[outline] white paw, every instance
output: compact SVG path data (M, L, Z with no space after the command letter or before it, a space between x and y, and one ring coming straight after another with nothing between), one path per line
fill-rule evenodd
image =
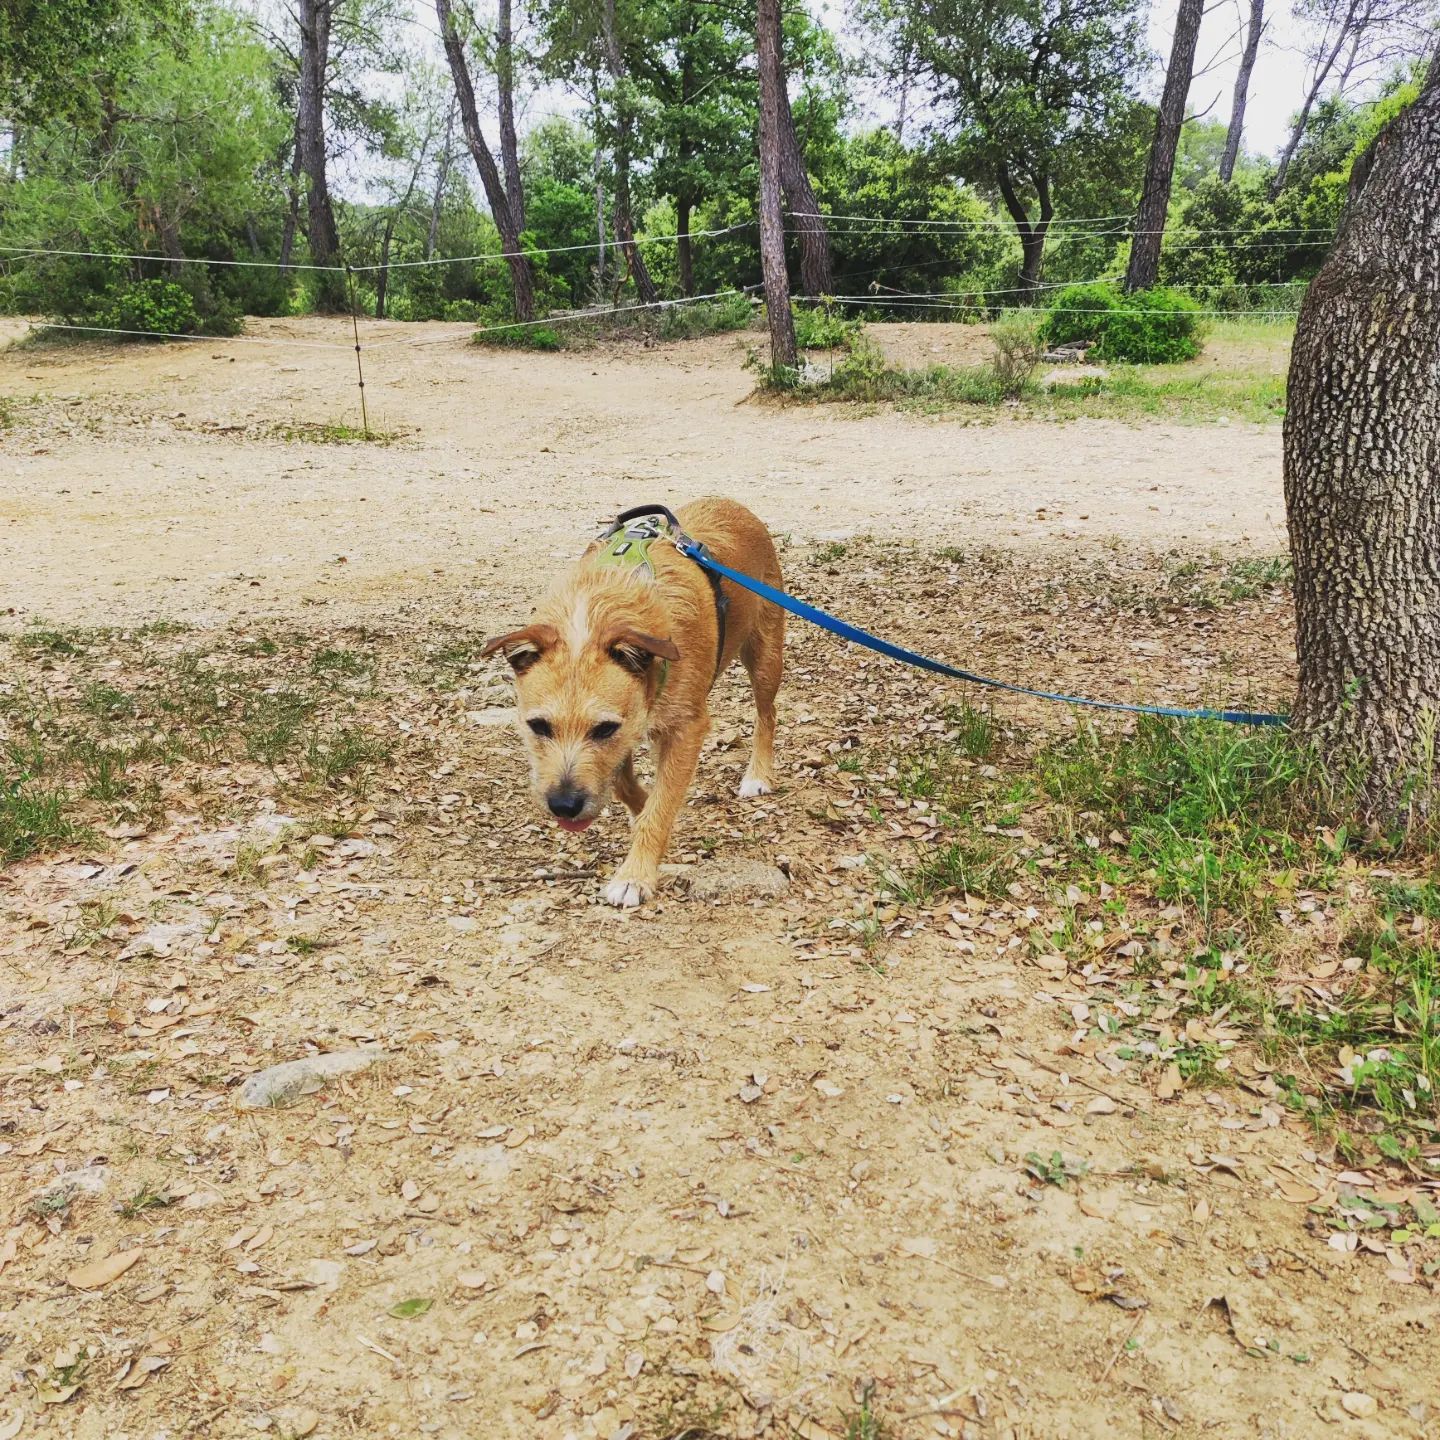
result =
M617 876L605 885L602 894L607 904L622 908L636 908L653 895L653 886L637 880L627 879Z
M741 798L752 798L773 792L773 785L766 781L746 774L741 782L738 793Z

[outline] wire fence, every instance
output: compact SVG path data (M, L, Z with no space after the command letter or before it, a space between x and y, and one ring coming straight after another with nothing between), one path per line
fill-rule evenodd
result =
M355 351L364 432L370 434L364 399L360 313L355 295L355 278L383 271L409 271L625 249L610 238L579 244L354 265L246 258L222 258L0 244L0 256L20 261L48 258L343 274L348 282L353 343L313 340L297 336L218 335L56 319L31 323L34 330L120 338ZM939 319L956 316L975 319L1038 311L1058 315L1087 314L1090 307L1056 305L1054 295L1075 284L1113 286L1122 277L1108 274L1084 279L1024 285L906 289L873 281L864 291L822 296L824 305L857 311ZM472 330L475 340L573 325L623 328L646 316L753 297L758 286L728 288L655 301L572 308L530 320L481 324ZM869 235L940 240L1014 229L1012 223L998 218L974 222L818 212L792 213L791 220L823 219L839 241ZM1311 249L1325 244L1334 232L1319 226L1255 234L1237 228L1168 227L1165 251L1223 248ZM1053 220L1047 229L1050 239L1111 239L1116 246L1140 233L1121 214ZM1293 320L1295 307L1201 304L1184 312L1196 318L1255 321ZM1279 280L1170 286L1193 299L1281 289L1302 293L1304 282ZM724 226L666 235L634 237L638 248L722 238L752 230L758 222L747 220ZM894 270L910 273L956 262L943 258L911 264L901 260L839 277L850 284ZM1155 311L1119 306L1108 312L1121 317L1154 319Z

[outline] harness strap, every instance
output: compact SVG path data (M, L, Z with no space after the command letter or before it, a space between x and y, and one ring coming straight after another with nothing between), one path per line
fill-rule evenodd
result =
M683 529L674 513L662 504L638 505L622 512L600 538L601 543L612 542L600 557L600 563L644 567L653 578L654 570L648 555L649 544L660 537L661 527L637 527L633 532L626 529L633 521L662 516L671 541L680 553L694 559L687 546L701 548ZM717 625L717 645L712 687L719 676L725 647L729 598L724 592L720 575L702 564L701 568L712 589ZM657 699L668 676L668 662L661 662L666 666L662 670Z

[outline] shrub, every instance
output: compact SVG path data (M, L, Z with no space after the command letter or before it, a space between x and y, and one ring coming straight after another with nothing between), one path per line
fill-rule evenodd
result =
M1108 285L1083 284L1066 287L1058 291L1050 302L1050 309L1045 322L1045 337L1051 344L1058 345L1082 341L1098 344L1106 333L1109 315L1119 307L1120 297L1117 291Z
M859 319L850 319L827 305L811 307L795 306L793 310L797 345L804 349L851 349L860 332L862 323Z
M1001 316L991 325L990 336L994 349L990 365L997 384L1006 398L1017 398L1025 392L1044 348L1043 320L1032 313L1016 312Z
M1197 357L1202 334L1198 304L1186 294L1164 287L1122 295L1107 286L1069 286L1056 294L1045 322L1045 338L1056 344L1082 340L1094 343L1098 355L1108 360L1136 363L1176 363Z
M1145 363L1175 363L1194 359L1200 352L1201 327L1198 304L1186 294L1158 286L1154 290L1134 292L1124 298L1123 305L1108 317L1107 332L1101 343L1102 354L1109 359Z
M472 342L479 345L513 348L521 348L545 351L556 351L562 348L561 337L557 331L547 326L531 326L516 324L476 332Z
M201 325L192 294L176 282L161 278L126 282L112 287L104 296L96 311L96 323L109 328L147 332L189 334L199 333Z
M746 329L752 321L754 308L748 296L739 291L712 301L682 304L659 311L659 333L662 340L679 340Z

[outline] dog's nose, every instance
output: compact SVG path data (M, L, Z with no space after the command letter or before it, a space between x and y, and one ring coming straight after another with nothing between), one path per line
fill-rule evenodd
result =
M588 797L583 791L568 787L563 787L549 791L546 798L549 810L556 816L562 819L572 820L578 818L585 807Z

